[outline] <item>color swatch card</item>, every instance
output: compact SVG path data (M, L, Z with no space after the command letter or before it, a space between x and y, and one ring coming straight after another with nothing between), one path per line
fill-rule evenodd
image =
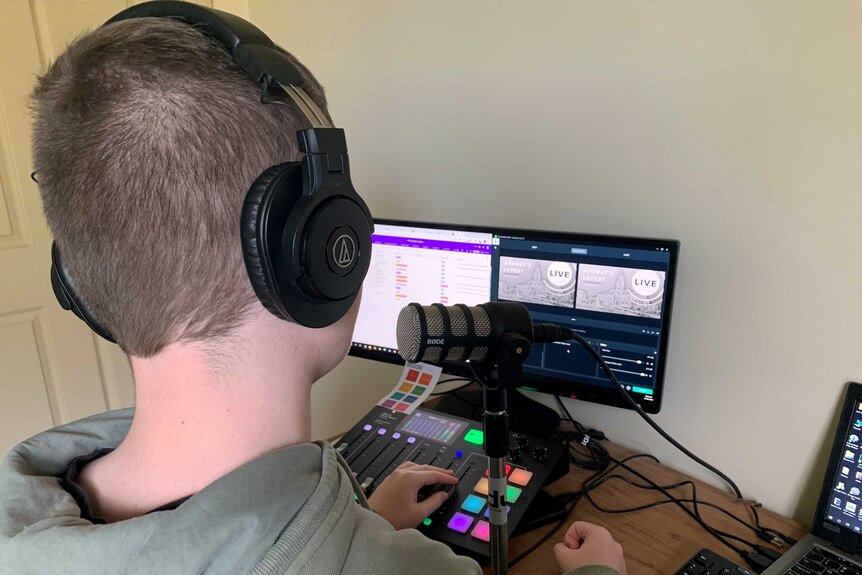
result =
M441 367L423 363L406 363L398 383L393 390L381 399L377 405L395 411L409 414L413 412L431 393L439 380L442 373Z

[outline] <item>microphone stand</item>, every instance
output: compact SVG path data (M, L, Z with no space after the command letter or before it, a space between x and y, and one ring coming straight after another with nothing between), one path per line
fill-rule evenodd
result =
M508 571L508 531L506 459L509 452L509 426L507 410L507 390L521 384L522 372L522 364L529 354L531 347L530 340L515 332L505 332L498 338L496 353L496 367L491 365L482 384L484 409L483 419L484 437L484 449L489 461L488 495L491 555L491 572L495 575L506 575Z

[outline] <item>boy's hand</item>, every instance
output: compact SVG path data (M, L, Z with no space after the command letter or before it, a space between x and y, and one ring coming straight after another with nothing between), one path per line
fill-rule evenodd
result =
M608 566L626 575L626 567L621 545L615 541L605 528L585 522L574 522L565 535L564 543L555 544L554 553L563 574L572 569L589 565L599 565Z
M368 500L373 510L392 524L395 529L414 528L443 504L449 496L443 492L436 492L421 502L417 501L419 490L426 485L438 484L454 485L459 482L451 470L446 470L428 465L420 465L410 462L405 462L389 475L377 488Z

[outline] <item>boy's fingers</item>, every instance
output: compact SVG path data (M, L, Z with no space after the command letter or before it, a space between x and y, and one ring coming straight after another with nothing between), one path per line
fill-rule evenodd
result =
M411 471L411 479L415 479L417 483L424 485L428 485L436 483L441 483L449 485L453 485L458 483L458 479L454 476L450 474L442 473L441 470L427 471Z
M553 549L556 560L562 565L563 561L562 557L564 557L566 553L572 550L566 545L562 543L557 543Z
M450 469L445 469L425 464L426 465L418 465L413 463L410 471L435 471L452 475L454 474L454 471Z
M424 516L429 516L441 506L447 500L449 495L444 492L436 492L423 501L417 504Z

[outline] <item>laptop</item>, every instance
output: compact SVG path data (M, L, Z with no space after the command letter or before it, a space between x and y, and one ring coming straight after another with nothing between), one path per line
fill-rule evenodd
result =
M786 552L774 564L764 571L761 575L786 575L837 574L862 575L862 496L862 384L850 382L845 397L815 515L810 533Z

